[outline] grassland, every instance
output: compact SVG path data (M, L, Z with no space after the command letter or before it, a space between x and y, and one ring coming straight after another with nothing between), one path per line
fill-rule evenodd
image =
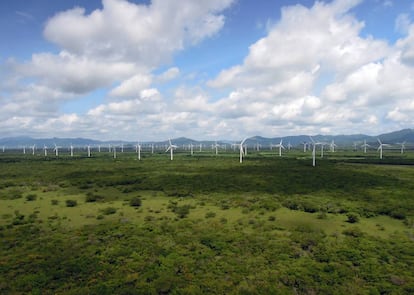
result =
M381 162L375 153L368 154L340 151L317 160L317 166L312 168L310 154L292 150L281 157L269 151L250 153L240 165L237 154L228 152L214 156L211 152L195 153L194 157L186 153L176 153L172 162L167 155L143 153L139 162L134 153L119 153L116 160L108 153L95 153L91 159L85 155L49 157L5 153L0 155L0 293L65 294L361 294L414 294L414 154L387 153ZM131 200L138 200L138 204L132 205Z

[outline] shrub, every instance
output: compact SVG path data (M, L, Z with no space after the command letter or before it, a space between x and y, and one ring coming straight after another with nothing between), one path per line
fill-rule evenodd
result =
M35 201L37 199L37 195L35 194L30 194L26 196L26 200L29 201Z
M348 213L347 216L347 222L350 223L357 223L359 220L359 216L355 213Z
M275 221L276 219L277 218L273 215L272 215L268 217L268 221Z
M143 204L142 203L141 199L137 196L135 197L134 197L130 200L129 205L133 207L139 207Z
M113 207L109 207L102 209L102 213L105 215L115 214L117 211L117 209Z
M208 212L205 214L205 218L212 218L216 216L216 213L214 212L210 212L212 211Z
M182 206L178 206L173 210L175 214L176 213L179 218L183 218L187 217L188 213L189 215L190 210L190 206L188 205L184 205Z
M54 205L58 205L59 201L55 199L53 199L52 201L51 199L51 204Z
M77 206L77 201L75 200L66 200L66 206L69 207L73 207Z

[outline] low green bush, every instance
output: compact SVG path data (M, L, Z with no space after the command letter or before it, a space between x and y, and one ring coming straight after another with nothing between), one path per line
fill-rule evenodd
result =
M66 207L73 207L77 206L77 201L75 200L66 200Z

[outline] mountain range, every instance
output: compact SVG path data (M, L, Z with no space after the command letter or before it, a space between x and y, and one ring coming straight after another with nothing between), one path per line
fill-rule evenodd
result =
M408 144L414 143L414 129L404 129L375 136L371 136L363 134L341 135L313 135L312 138L317 141L330 143L333 139L338 146L351 146L363 143L365 139L367 143L374 146L378 145L377 138L379 138L383 143L394 144L405 142ZM123 145L127 146L137 144L133 141L103 141L85 138L35 138L24 136L18 137L9 137L0 139L0 146L4 146L11 148L26 146L27 147L35 145L42 148L45 145L50 147L55 145L62 146L85 146L90 145L94 146L101 145ZM297 136L290 136L269 138L258 136L249 137L246 143L252 145L259 144L263 146L279 143L281 139L285 145L289 143L293 146L301 145L304 142L310 142L309 135L299 135ZM197 144L210 145L215 141L195 140L183 137L172 139L173 144L178 145L183 145L192 143ZM163 145L168 144L168 140L156 141L141 142L141 144L148 144ZM219 144L228 143L233 143L236 141L222 139L217 141Z

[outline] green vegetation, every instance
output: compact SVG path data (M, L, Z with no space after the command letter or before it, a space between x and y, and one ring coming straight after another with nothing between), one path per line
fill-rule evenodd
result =
M344 153L329 154L312 168L309 155L292 151L281 159L270 152L252 153L240 165L237 154L223 153L219 158L203 152L192 156L176 152L173 162L165 155L143 155L143 161L136 161L136 154L120 153L115 161L109 153L94 154L95 158L67 157L32 157L9 154L0 155L0 264L0 294L275 294L414 294L414 182L413 158L391 154L381 163L372 155L364 158Z

